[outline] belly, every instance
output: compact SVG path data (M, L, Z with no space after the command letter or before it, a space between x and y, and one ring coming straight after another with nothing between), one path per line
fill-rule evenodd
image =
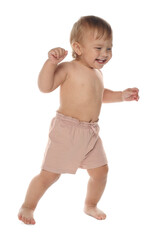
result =
M73 117L78 119L81 121L90 122L94 122L98 120L101 108L101 104L102 104L101 98L98 97L98 98L94 96L94 97L91 98L89 97L81 100L79 97L78 99L72 97L72 96L68 98L60 96L60 106L58 110L57 111L65 115ZM76 101L74 100L76 99Z

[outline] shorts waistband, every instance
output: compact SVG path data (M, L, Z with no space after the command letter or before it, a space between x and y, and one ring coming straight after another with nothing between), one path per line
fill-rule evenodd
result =
M71 117L72 116L68 116L60 113L56 111L56 118L61 119L65 121L67 121L77 125L80 125L84 127L94 127L98 126L98 124L99 118L97 121L93 122L88 122L80 121L79 119Z

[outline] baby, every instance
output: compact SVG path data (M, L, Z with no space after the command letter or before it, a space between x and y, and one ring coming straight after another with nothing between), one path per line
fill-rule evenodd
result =
M138 102L139 97L137 88L130 88L123 91L114 91L104 88L103 77L100 69L112 58L112 30L110 25L104 20L95 16L86 16L80 18L74 25L71 32L70 41L73 51L72 55L74 59L72 61L60 63L66 56L68 52L64 49L59 47L49 51L48 55L48 59L43 66L38 77L38 85L41 92L48 93L53 91L60 85L60 108L56 111L56 115L52 120L49 132L49 138L45 153L41 171L30 183L24 202L18 214L18 218L26 224L35 224L33 213L40 199L48 188L59 179L60 175L64 173L75 174L78 168L86 169L90 177L87 188L87 193L84 208L85 213L97 219L101 220L106 218L106 214L96 207L104 191L107 179L108 168L107 159L99 133L98 119L102 103L106 103L137 100Z

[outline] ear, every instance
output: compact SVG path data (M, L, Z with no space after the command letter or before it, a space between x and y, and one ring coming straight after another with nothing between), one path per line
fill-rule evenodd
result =
M72 47L76 54L79 56L82 54L81 47L81 45L77 42L73 42L72 45Z

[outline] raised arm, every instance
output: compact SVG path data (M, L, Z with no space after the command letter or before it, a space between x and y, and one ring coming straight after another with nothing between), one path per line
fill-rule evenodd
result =
M38 86L41 92L47 93L51 92L56 89L59 85L63 83L66 78L67 71L66 70L66 63L64 63L58 64L66 57L67 53L68 52L61 48L56 48L49 51L48 55L49 59L45 62L39 74L38 81Z

